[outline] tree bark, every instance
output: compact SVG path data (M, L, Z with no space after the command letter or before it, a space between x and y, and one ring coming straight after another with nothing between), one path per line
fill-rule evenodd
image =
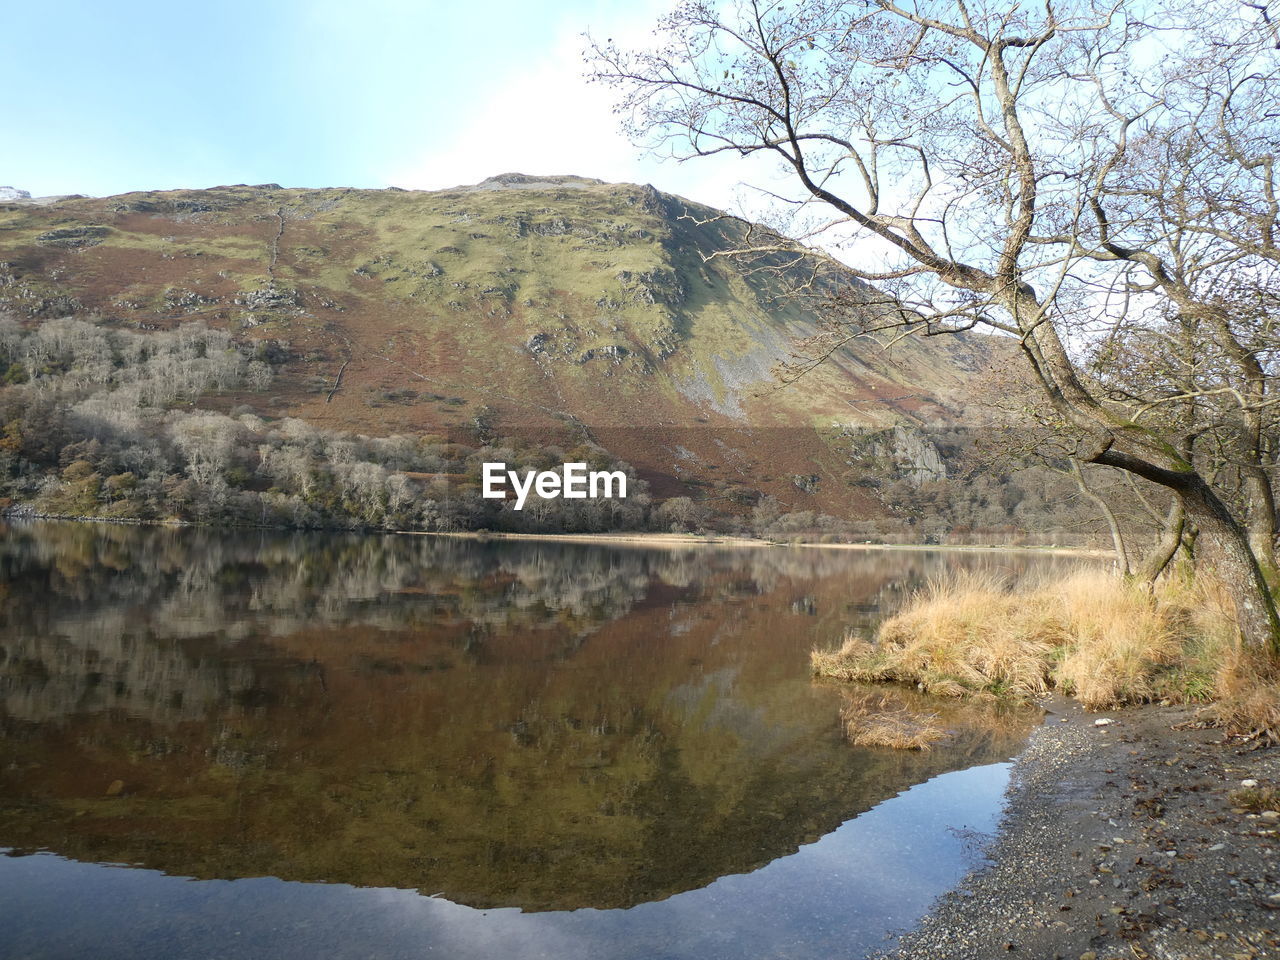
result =
M1186 526L1184 505L1180 499L1175 499L1165 520L1160 540L1144 558L1135 576L1149 584L1153 583L1164 571L1172 560L1183 541L1183 536Z
M1208 565L1222 579L1232 597L1243 639L1247 646L1266 651L1274 658L1280 658L1280 617L1263 573L1252 551L1247 534L1235 520L1221 500L1201 478L1178 492L1187 516L1198 528L1197 549L1198 565Z
M1116 555L1116 563L1119 573L1125 577L1130 576L1131 570L1128 552L1117 517L1107 501L1088 486L1078 459L1071 458L1070 462L1073 476L1080 492L1095 504L1107 522Z
M1269 586L1274 589L1280 586L1280 572L1277 568L1275 546L1276 524L1276 509L1274 496L1269 478L1260 466L1251 465L1244 470L1244 486L1248 498L1247 511L1247 530L1250 547Z
M1246 532L1205 478L1174 454L1169 456L1170 467L1164 467L1115 447L1110 436L1104 438L1084 459L1128 471L1165 487L1175 494L1183 505L1188 523L1198 530L1196 558L1197 571L1209 565L1221 577L1233 600L1243 641L1246 646L1280 661L1280 620L1273 596L1251 547Z

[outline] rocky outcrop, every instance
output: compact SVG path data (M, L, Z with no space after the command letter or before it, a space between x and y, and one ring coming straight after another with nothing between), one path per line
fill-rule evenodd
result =
M843 436L849 441L848 460L850 464L889 475L889 479L904 479L916 486L926 482L944 480L948 475L946 464L938 448L921 429L905 425L898 425L888 430L870 431L854 426L845 427Z
M52 230L39 235L36 239L37 243L43 246L65 248L80 248L94 246L103 242L111 230L104 226L90 225L85 226L61 228Z
M235 303L254 311L259 310L275 310L296 308L301 305L301 297L297 291L274 284L270 284L264 287L243 293L235 298Z
M603 347L589 349L579 356L577 363L582 364L598 358L610 359L615 365L620 363L630 354L626 347L612 343Z
M302 298L297 290L277 284L273 281L259 288L241 293L233 300L237 305L247 308L240 318L245 327L253 327L270 319L295 316L302 310Z
M221 298L208 296L191 290L171 289L165 291L163 303L166 310L192 312L208 305L218 303Z
M810 494L816 493L819 488L821 478L818 474L793 475L793 485L802 492Z
M633 302L651 305L662 305L673 308L679 307L686 299L687 290L680 274L673 270L659 268L654 270L633 272L628 270L618 271L617 278L629 295Z

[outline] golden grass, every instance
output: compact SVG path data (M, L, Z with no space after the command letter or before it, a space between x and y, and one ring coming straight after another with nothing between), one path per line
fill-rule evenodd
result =
M840 712L841 727L847 739L856 746L926 751L942 740L957 755L978 753L986 756L995 744L1005 744L1011 752L1040 720L1039 714L1015 702L993 698L939 698L906 686L895 684L850 683L841 685L843 706Z
M1212 721L1237 735L1280 743L1280 680L1277 676L1275 665L1239 649L1238 645L1233 645L1222 659L1214 680L1214 700L1204 711Z
M934 742L946 737L946 729L936 713L924 713L913 709L891 693L870 693L851 697L840 712L847 739L856 746L886 747L900 749L928 750Z
M1280 688L1271 669L1242 652L1230 600L1219 583L1174 576L1151 589L1100 570L1081 570L1056 580L1014 588L989 574L963 574L947 582L934 583L881 626L876 640L850 635L839 649L813 652L814 673L846 681L906 683L926 693L951 697L1029 699L1056 688L1094 710L1135 702L1210 702L1209 717L1234 732L1275 738L1280 731ZM914 744L910 726L892 709L878 726L857 717L858 736Z
M1100 571L1072 576L1047 588L1062 618L1062 630L1055 639L1062 656L1054 672L1055 685L1074 696L1088 709L1100 709L1125 702L1141 702L1156 699L1164 669L1178 661L1181 648L1179 626L1187 617L1182 605L1162 601L1141 586Z

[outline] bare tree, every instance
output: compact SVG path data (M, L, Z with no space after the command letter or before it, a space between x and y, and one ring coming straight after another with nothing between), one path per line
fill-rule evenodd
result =
M718 4L692 0L661 20L657 47L629 52L609 43L593 44L594 76L619 88L621 107L638 142L682 158L724 154L773 156L797 191L774 199L794 211L787 239L756 231L732 254L803 279L800 285L825 296L834 317L827 348L882 327L909 328L926 335L981 327L1011 337L1031 378L1070 434L1078 460L1119 468L1172 491L1199 534L1198 558L1212 563L1230 586L1246 643L1280 655L1280 622L1259 559L1271 565L1275 527L1266 420L1273 407L1277 278L1275 146L1279 133L1275 20L1262 5L1213 0L1184 10L1170 2L1082 1L1036 7L1005 0L814 0ZM1128 387L1121 368L1100 374L1100 344L1134 339L1139 331L1173 333L1176 349L1194 351L1192 370L1169 366ZM1242 508L1206 466L1209 445L1240 479ZM892 296L893 308L873 307L866 282Z

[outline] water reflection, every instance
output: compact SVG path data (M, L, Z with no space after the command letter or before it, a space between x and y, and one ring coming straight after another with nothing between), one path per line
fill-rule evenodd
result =
M797 852L753 873L726 876L705 887L629 909L525 913L516 909L482 910L404 891L283 882L273 879L188 882L151 871L82 864L43 854L0 861L0 917L13 957L207 958L253 957L407 960L436 955L456 960L686 960L860 957L885 946L887 932L909 927L940 890L951 887L974 861L974 835L993 829L1007 775L1007 763L953 772L912 788ZM66 909L73 889L75 909Z
M807 654L815 642L832 642L850 623L868 625L906 592L947 565L984 563L1024 569L1030 561L918 553L864 553L792 549L642 549L426 538L253 534L45 523L10 526L0 542L0 695L0 844L22 852L48 850L77 861L123 863L199 879L262 877L414 890L471 907L550 911L631 908L702 888L795 853L881 801L942 772L1004 759L1017 748L1027 720L965 727L953 745L922 755L850 749L839 736L840 690L808 679Z

